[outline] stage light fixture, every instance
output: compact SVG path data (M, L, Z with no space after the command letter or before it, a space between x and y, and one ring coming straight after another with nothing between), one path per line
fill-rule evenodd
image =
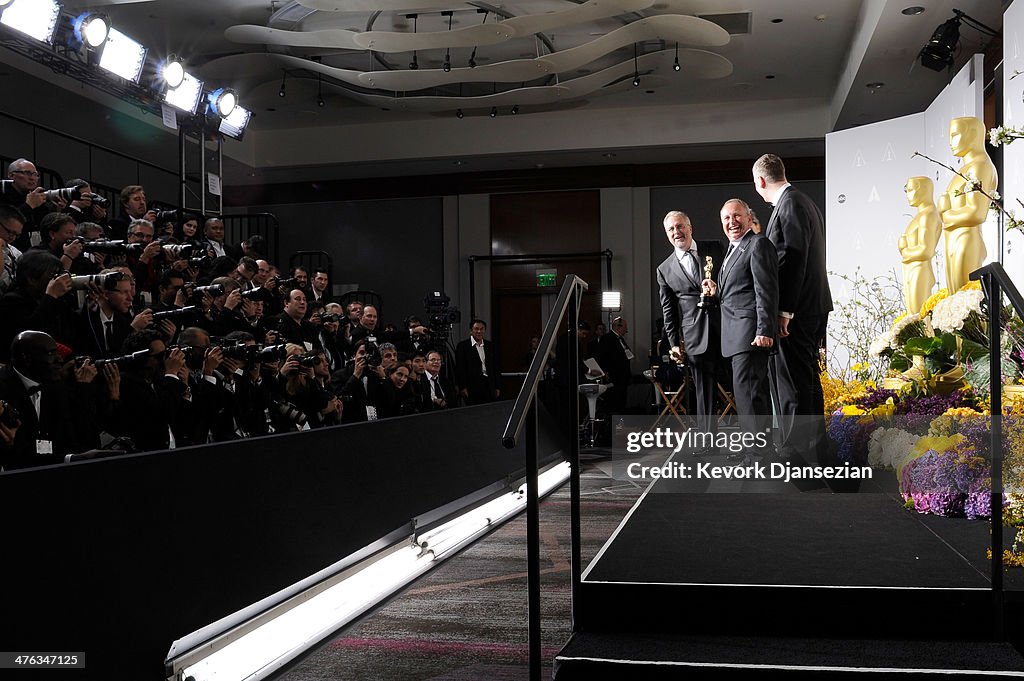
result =
M99 67L130 82L138 83L146 60L147 49L142 45L116 29L111 28L108 33L107 39L102 49L99 62Z
M961 21L958 15L937 27L929 41L921 51L919 55L922 66L938 72L952 67L955 60L954 53L960 38L960 27Z
M83 44L90 49L99 49L106 41L111 27L109 18L105 15L94 13L83 13L74 19L72 24L74 36L78 44Z
M621 308L621 291L602 291L602 310L607 311L619 311Z
M674 71L681 71L681 66L679 60L678 50L679 50L678 42L676 42L675 47L675 51L673 67Z
M226 118L230 115L237 104L237 98L233 90L226 88L218 88L208 94L207 99L208 99L210 111L222 118Z
M519 110L519 105L517 104L513 106L511 110L511 114L514 115L518 114Z
M237 140L241 140L250 121L251 117L251 112L243 107L235 105L230 114L222 118L218 129L220 133Z
M183 63L180 59L172 55L161 65L160 72L163 80L167 87L172 89L177 88L182 84L185 76L185 71Z
M464 113L462 109L458 109L456 113L456 117L460 120L464 118Z
M0 24L4 25L41 42L52 44L54 36L60 18L61 6L56 0L14 0L9 2L4 6L0 5Z
M279 97L284 98L286 95L286 84L287 72L283 70L282 80L280 88L278 94Z
M490 111L489 115L492 119L496 117L498 112L496 107L492 107Z
M174 88L168 88L164 95L164 102L180 110L190 114L194 114L202 97L203 82L183 70L180 84Z

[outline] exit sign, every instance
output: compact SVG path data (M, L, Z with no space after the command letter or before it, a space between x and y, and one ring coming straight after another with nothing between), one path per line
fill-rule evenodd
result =
M537 278L537 287L551 287L556 286L557 270L537 270L536 274Z

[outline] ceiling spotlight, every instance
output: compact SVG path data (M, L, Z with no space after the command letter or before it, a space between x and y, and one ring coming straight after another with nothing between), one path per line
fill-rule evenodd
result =
M237 98L233 90L226 88L219 88L209 93L208 98L210 109L211 111L222 118L229 117L237 104Z
M317 103L318 107L323 108L325 105L325 101L322 94L322 76L319 72L317 75L318 87L318 96Z
M462 109L460 109L462 108L458 109L456 113L456 117L459 119L463 119L464 117L464 113Z
M447 73L451 71L451 66L450 57L446 52L446 57L444 62L443 65L443 71Z
M418 63L417 54L414 50L413 54L412 59L409 65L410 70L418 70Z
M283 70L281 85L278 94L279 97L284 98L286 95L286 84L287 72Z
M61 7L57 0L13 0L13 2L0 2L0 7L3 11L0 15L0 23L41 42L52 44L61 13Z
M492 107L489 114L491 118L495 118L496 117L498 112L496 107Z
M675 52L673 66L674 71L681 71L681 66L679 60L679 56L678 52L679 48L678 46L678 42L676 42L675 47Z
M110 29L110 19L105 15L93 13L84 13L75 18L72 23L75 39L79 44L83 44L91 49L97 49L105 43Z
M513 106L511 110L511 114L514 115L518 114L519 110L519 105L517 104Z
M474 57L475 56L471 56L468 62L469 67L474 69L477 65L477 63Z
M182 61L178 58L172 55L164 63L161 68L161 74L164 81L168 87L173 89L179 87L184 80L185 72Z
M326 103L322 96L318 97L317 106L321 108L325 107Z
M939 25L934 31L930 40L922 49L919 56L922 65L932 70L939 71L952 68L955 60L955 51L959 44L961 22L983 34L994 37L998 35L997 31L973 18L958 9L953 9L954 17Z
M632 83L634 87L639 87L640 83L639 75L638 62L638 45L634 42L634 78Z
M941 71L952 67L955 59L954 53L960 39L960 27L961 21L958 15L937 27L929 41L922 49L919 55L922 66L935 71Z
M635 88L640 86L640 79L638 74L634 74L634 78L632 84Z

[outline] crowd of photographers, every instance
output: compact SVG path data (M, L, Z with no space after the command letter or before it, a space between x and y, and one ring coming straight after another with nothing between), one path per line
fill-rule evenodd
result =
M11 162L0 193L0 471L64 461L67 455L103 448L130 451L155 450L390 417L490 401L499 398L497 356L482 319L470 322L471 336L458 344L453 367L443 368L451 325L458 320L442 300L428 301L431 328L410 317L399 327L381 324L376 307L352 300L344 307L330 298L327 271L298 269L282 273L266 259L264 240L256 235L237 246L227 243L221 219L150 209L142 186L124 187L119 214L80 179L57 191L38 188L39 173L29 160Z

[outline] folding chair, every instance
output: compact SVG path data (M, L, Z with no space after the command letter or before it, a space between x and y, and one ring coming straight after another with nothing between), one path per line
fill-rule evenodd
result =
M724 389L724 388L720 383L716 383L719 394L724 404L722 410L719 415L719 421L724 420L727 415L731 413L736 414L736 405L732 394Z
M686 423L682 417L685 413L686 380L684 380L677 390L666 390L656 376L655 369L644 370L643 375L650 380L655 390L656 404L664 404L658 417L650 430L654 430L665 420L669 419L671 414L678 421L681 427L686 428Z

